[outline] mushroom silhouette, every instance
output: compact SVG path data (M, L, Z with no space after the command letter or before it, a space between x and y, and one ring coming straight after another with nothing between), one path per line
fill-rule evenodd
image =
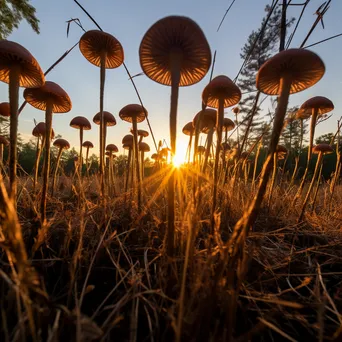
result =
M10 195L12 199L16 199L17 185L16 181L17 159L17 141L18 119L18 110L19 88L20 87L30 88L43 86L45 81L44 75L38 63L28 50L16 43L6 40L0 40L0 81L4 82L9 84L10 121L10 140L9 163ZM16 201L14 201L14 205L16 206Z
M60 161L60 159L64 150L68 150L70 147L70 145L68 141L64 139L60 138L54 141L53 145L59 149L58 152L56 160L54 172L53 176L51 192L53 197L55 189L55 184L58 170Z
M188 160L188 164L190 164L191 149L192 145L192 141L193 135L195 130L193 126L193 122L191 121L184 126L182 130L183 134L188 135L189 137L188 152L187 150Z
M41 88L30 88L24 90L24 97L27 102L34 107L41 110L45 110L45 122L46 126L45 147L44 172L43 173L43 186L41 202L41 218L42 224L46 224L46 201L48 188L48 184L50 165L50 150L52 126L52 117L53 113L65 113L70 111L72 107L71 101L67 93L57 84L51 81L47 81Z
M0 172L1 172L3 165L3 157L4 147L9 145L9 141L3 136L0 135Z
M2 102L4 103L0 103L0 115L6 117L10 117L10 106L9 102Z
M106 153L108 153L109 161L109 170L108 175L110 188L112 191L112 188L115 195L114 171L113 168L113 157L114 157L113 153L117 153L118 152L118 148L116 145L112 144L108 144L106 147Z
M32 131L32 135L36 137L37 137L37 141L36 154L35 160L34 173L33 190L35 190L38 178L39 163L40 161L41 153L45 145L46 127L46 126L45 122L41 122L36 125ZM51 131L51 140L53 140L55 135L53 128Z
M177 112L179 87L192 85L202 80L209 70L211 63L211 53L209 45L200 27L192 20L186 17L178 16L168 16L158 21L153 25L149 29L145 34L139 48L140 63L145 74L153 80L164 85L171 86L170 121L171 153L174 157L176 150ZM168 219L167 242L167 254L172 256L174 247L174 233L175 229L174 222L175 213L174 204L175 199L174 190L174 182L175 184L174 172L172 172L168 181Z
M94 148L94 147L93 143L89 141L86 141L81 145L86 148L86 159L85 163L86 165L87 177L89 177L89 172L88 161L89 153L89 149Z
M272 159L279 141L279 137L282 129L288 103L289 95L295 93L302 91L316 84L323 76L325 72L325 67L323 62L318 55L306 49L289 49L278 53L263 64L257 75L256 82L257 89L262 92L269 95L278 95L278 103L274 118L273 128L270 140L267 157L262 170L258 190L247 209L234 227L234 231L239 232L246 232L254 224L264 196L272 167ZM240 235L235 233L228 243L235 243L236 239Z
M234 129L235 128L235 124L234 123L231 119L227 118L224 118L223 123L222 129L225 133L225 137L224 142L227 143L228 143L228 132ZM239 149L239 145L238 143L238 147Z
M136 176L138 184L138 207L139 213L141 210L141 179L139 163L138 144L138 136L137 123L143 122L148 114L145 108L138 104L129 104L122 108L119 113L120 118L124 121L132 123L133 137L133 149L135 161L136 172Z
M83 134L84 130L89 130L91 129L91 125L88 119L82 116L78 116L74 118L73 118L70 123L70 127L72 127L80 130L80 150L79 157L80 161L79 166L80 177L82 177L83 157L82 153L83 141Z
M139 130L138 128L137 133L139 137L139 141L138 143L142 142L143 140L143 138L145 138L149 136L149 133L147 131L140 129ZM133 133L133 130L130 132Z
M150 147L147 143L143 142L140 142L138 147L141 154L141 170L142 178L144 178L144 173L145 169L144 164L145 159L144 157L146 152L150 152Z
M121 66L124 60L124 51L119 41L114 37L108 33L97 30L90 30L83 34L80 40L79 45L80 50L83 55L89 62L98 67L100 67L100 110L99 114L100 128L100 164L101 192L104 196L104 156L106 144L104 138L105 133L103 104L104 98L104 92L106 69L113 69Z

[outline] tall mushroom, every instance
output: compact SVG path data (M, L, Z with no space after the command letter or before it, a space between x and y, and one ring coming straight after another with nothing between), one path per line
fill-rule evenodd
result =
M53 197L55 189L55 184L58 170L60 161L60 159L62 155L63 150L66 150L70 148L70 145L68 141L64 139L60 138L58 139L56 139L53 143L53 145L59 149L58 152L55 164L55 167L53 176L51 192Z
M218 167L220 156L220 145L222 141L222 133L224 122L224 108L233 106L239 102L241 98L241 92L239 88L233 82L233 81L226 76L221 75L214 78L205 88L203 92L202 97L203 102L209 106L217 109L216 127L217 139L215 159L214 172L213 202L212 203L212 218L216 209L217 186L218 178ZM212 220L212 224L214 223L213 218Z
M209 45L200 27L192 20L186 17L178 16L168 16L158 21L148 29L143 38L139 49L140 63L145 74L150 78L160 84L171 86L170 123L171 152L174 157L176 150L177 112L179 87L192 85L202 80L209 70L211 63L211 53ZM175 178L173 170L168 181L168 219L167 242L167 254L171 256L174 248L175 214L174 200L175 202L174 188Z
M17 141L18 119L18 111L19 87L31 88L44 86L45 81L44 74L35 58L31 55L29 51L17 43L5 40L0 40L0 81L4 82L9 84L10 121L10 142L9 165L10 191L10 195L12 199L16 199L17 183L16 185L17 155Z
M139 163L138 144L138 136L137 123L143 122L148 114L145 108L138 104L130 104L122 108L119 113L120 118L124 121L132 123L133 137L133 149L135 161L136 175L137 180L138 184L138 211L141 212L141 179Z
M140 142L138 147L141 155L141 168L142 180L144 177L144 172L145 166L144 168L145 154L146 152L150 152L150 146L146 143L144 142Z
M100 124L100 164L101 192L104 196L104 163L105 143L104 136L105 132L103 103L104 97L105 75L107 69L113 69L121 66L124 60L124 51L119 41L114 37L108 33L97 30L90 30L83 34L80 40L79 45L80 51L87 60L94 65L100 67L100 110L99 114Z
M3 157L4 147L9 145L9 141L3 136L0 135L0 172L2 172L3 162Z
M82 116L78 116L74 118L73 118L70 123L70 127L72 127L80 130L80 142L79 165L79 169L80 177L82 177L83 158L82 154L83 140L83 131L85 130L89 130L91 129L91 125L88 119Z
M139 130L138 128L137 133L139 137L139 141L138 143L142 142L143 140L143 138L145 138L149 136L149 133L147 131L140 129ZM133 133L133 130L130 132Z
M88 161L89 153L89 149L94 148L94 147L93 143L89 141L86 141L81 145L86 148L86 157L85 166L86 164L87 177L89 177L89 172Z
M27 102L34 107L40 110L45 110L45 122L46 126L45 147L44 169L43 176L43 186L41 202L41 219L43 226L46 222L46 202L48 187L50 164L50 150L52 126L52 117L53 113L65 113L70 111L72 107L71 101L67 93L57 84L48 80L43 87L37 88L25 89L24 93L24 97Z
M192 140L194 132L193 122L191 121L190 121L183 127L182 131L185 135L189 136L189 141L187 153L188 155L188 164L190 164L191 149L192 145Z

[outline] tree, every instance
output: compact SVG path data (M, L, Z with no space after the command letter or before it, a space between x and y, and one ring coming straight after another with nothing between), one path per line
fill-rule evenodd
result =
M20 22L24 19L26 20L34 31L39 34L39 21L35 14L36 12L35 8L31 5L28 0L2 0L0 3L0 39L5 39L13 30L19 26Z

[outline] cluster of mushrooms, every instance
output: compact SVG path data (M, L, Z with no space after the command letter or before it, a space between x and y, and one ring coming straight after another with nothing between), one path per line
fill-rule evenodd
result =
M158 21L150 27L143 37L139 50L140 63L144 74L155 82L171 87L170 114L170 148L159 149L152 157L160 167L176 154L177 128L177 114L179 87L190 86L202 80L210 69L212 60L210 47L202 30L192 19L180 16L169 16ZM46 223L46 198L49 184L50 166L50 147L53 136L52 124L53 114L70 112L72 105L69 96L58 84L46 80L37 60L24 48L16 43L4 40L0 44L0 80L9 84L9 105L0 104L0 112L10 117L10 142L0 136L0 158L4 146L9 145L9 168L10 196L15 202L16 196L17 139L19 87L24 87L24 98L30 105L45 112L45 122L38 124L33 133L37 138L37 159L44 148L43 186L41 204L41 221ZM187 155L187 163L204 175L212 176L212 195L211 212L212 218L218 209L218 190L220 182L225 182L229 171L229 159L233 157L241 162L248 176L250 166L249 153L245 152L237 131L237 145L234 149L229 146L227 133L235 127L239 110L236 106L241 98L241 92L236 84L227 76L221 75L212 79L203 89L202 98L198 100L200 110L193 120L184 126L183 133L189 136L189 145ZM256 194L237 226L250 226L254 221L263 199L273 166L273 184L277 160L287 154L287 150L277 144L284 125L289 96L312 86L322 78L325 72L324 62L314 52L304 49L288 49L277 54L264 63L257 74L256 87L262 93L278 97L271 138ZM106 145L108 126L114 126L117 122L112 114L104 110L105 81L107 69L116 69L124 62L124 51L119 41L109 33L97 30L86 31L78 44L82 55L91 63L100 68L100 100L99 111L92 120L99 126L99 174L101 186L101 197L115 193L113 159L118 149L114 144ZM129 183L136 190L139 213L143 208L142 188L144 153L150 151L150 146L141 140L149 134L138 128L138 124L145 120L148 114L147 110L139 104L129 104L120 110L119 117L132 125L131 133L122 139L123 148L128 150L128 171L125 177L125 190L129 190ZM304 103L297 114L297 119L305 120L311 117L309 150L307 163L309 167L312 152L319 154L314 177L324 154L332 152L332 147L324 145L312 146L318 116L333 110L333 102L323 97L315 97ZM175 169L170 167L168 181L167 252L172 255L174 246L175 224ZM93 143L83 140L84 131L92 128L88 118L77 116L71 120L70 126L80 131L80 148L77 166L83 167L83 148L86 149L86 169L88 174L88 155ZM58 165L63 150L71 147L65 139L57 139L53 143L59 150L51 188L53 193ZM224 109L232 106L236 121L224 117ZM110 172L107 185L104 174L106 156L107 154ZM199 133L207 134L206 146L199 145ZM302 192L308 170L308 166L298 190L297 198ZM36 186L38 166L36 162L34 181ZM239 162L234 164L234 173L238 168ZM209 158L213 165L209 168ZM216 135L216 148L213 143ZM306 204L304 200L302 214Z

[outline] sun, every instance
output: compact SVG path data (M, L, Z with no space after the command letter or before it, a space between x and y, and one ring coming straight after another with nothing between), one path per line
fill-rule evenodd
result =
M178 168L184 163L184 159L180 154L176 154L173 159L172 162L173 166L177 168Z

